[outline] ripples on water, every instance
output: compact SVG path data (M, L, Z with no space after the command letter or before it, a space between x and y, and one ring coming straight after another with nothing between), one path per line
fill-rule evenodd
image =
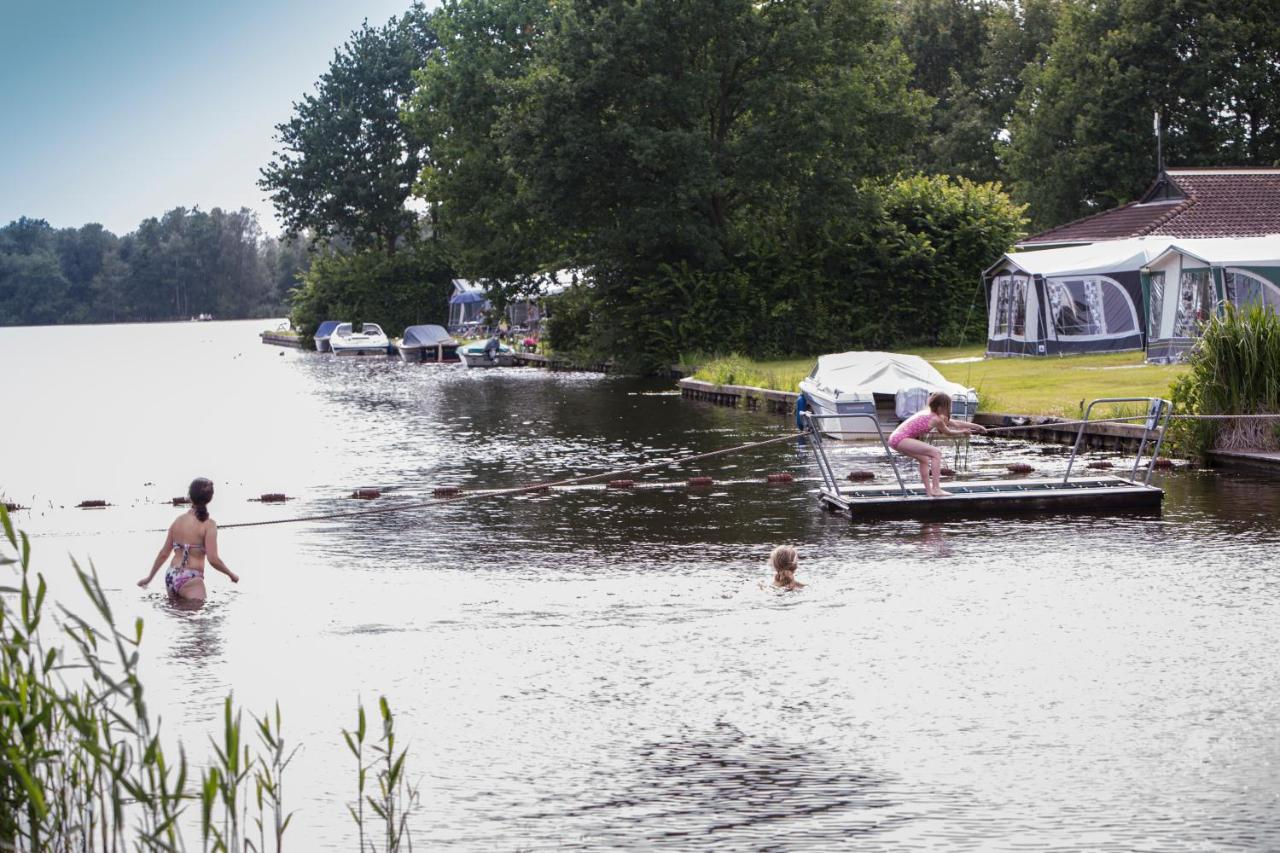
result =
M71 595L59 562L67 552L96 562L125 620L143 616L151 703L197 756L229 690L253 712L280 701L288 737L305 745L290 773L295 849L351 849L346 807L355 782L338 730L353 725L355 702L389 696L424 796L414 833L418 845L480 850L557 848L1197 850L1280 848L1277 643L1280 638L1276 554L1280 491L1273 481L1191 470L1159 476L1169 495L1163 516L1003 517L858 525L815 509L816 472L803 448L784 445L638 478L678 486L622 492L594 488L304 524L225 531L221 549L244 580L236 588L214 576L208 606L190 614L136 588L174 511L161 503L201 473L218 481L213 512L222 524L368 507L345 496L358 485L384 487L383 505L420 500L433 486L498 487L611 469L776 435L781 421L683 402L662 384L578 374L408 366L382 359L349 361L259 346L252 337L266 323L0 330L2 363L22 365L14 391L35 401L12 422L0 454L0 487L34 509L20 517L56 590ZM760 588L767 552L781 540L799 545L804 592L780 595ZM1051 474L1066 460L1029 448L974 451L974 476L995 476L1015 457ZM839 450L836 469L874 466L892 476L870 449ZM774 469L794 472L799 482L779 488L744 482ZM677 485L696 472L727 482L697 493ZM95 514L61 508L92 496L118 505ZM299 496L282 507L247 502L266 490ZM208 402L198 423L184 413L194 392Z

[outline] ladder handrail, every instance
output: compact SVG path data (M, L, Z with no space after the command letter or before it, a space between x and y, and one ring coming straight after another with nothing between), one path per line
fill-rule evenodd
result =
M1100 403L1144 402L1148 404L1148 410L1144 427L1144 433L1128 479L1132 482L1137 482L1138 472L1151 432L1157 432L1157 439L1150 458L1143 484L1149 486L1156 459L1172 416L1173 406L1171 402L1159 397L1126 397L1122 398L1098 398L1091 401L1086 408L1078 429L1077 434L1062 483L1067 483L1094 406Z
M806 411L802 414L807 420L815 452L819 460L819 466L828 487L838 498L839 486L832 471L823 446L822 432L817 422L827 419L862 418L870 419L875 424L876 432L885 451L903 495L909 494L886 438L877 415L866 413L845 413L823 414Z

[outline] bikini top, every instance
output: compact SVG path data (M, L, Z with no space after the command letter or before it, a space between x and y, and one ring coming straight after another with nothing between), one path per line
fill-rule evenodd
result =
M182 553L182 560L178 568L186 568L191 549L203 551L205 550L204 546L199 544L184 544L175 542L172 546L175 551L181 549Z

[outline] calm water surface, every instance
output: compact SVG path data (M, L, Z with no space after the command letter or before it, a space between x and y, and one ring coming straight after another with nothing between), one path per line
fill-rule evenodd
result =
M677 483L696 472L732 482L709 491L581 489L543 496L476 500L404 512L225 531L222 556L243 578L237 587L211 571L209 604L193 614L169 606L160 579L138 590L175 511L167 502L199 474L217 481L212 512L222 525L369 507L346 496L360 485L386 489L381 506L420 500L435 486L496 487L608 469L778 435L783 421L680 401L665 383L518 369L479 371L285 351L256 342L264 322L0 330L0 364L6 365L0 493L31 508L15 517L34 537L35 559L64 601L80 604L70 582L70 557L93 562L111 590L122 621L145 618L145 677L166 729L200 757L228 692L252 712L281 703L287 737L304 745L286 779L296 816L286 839L297 850L351 850L354 773L339 730L354 725L356 703L390 699L424 799L413 825L416 844L467 850L651 848L689 849L1260 850L1280 848L1280 674L1273 659L1280 642L1280 485L1236 475L1181 470L1159 478L1169 494L1163 517L1038 517L857 525L815 510L815 470L801 448L785 444L647 478ZM779 596L758 587L769 549L786 540L801 547L804 592ZM992 476L1016 455L1051 473L1065 460L1020 448L974 451L975 475ZM836 468L885 466L865 448L840 451ZM798 482L777 488L744 481L778 469L795 472ZM248 501L266 491L298 496L283 507ZM96 513L69 508L90 497L115 505Z

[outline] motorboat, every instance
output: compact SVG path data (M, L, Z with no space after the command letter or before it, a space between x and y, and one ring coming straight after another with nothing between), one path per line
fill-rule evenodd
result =
M442 363L459 361L458 349L459 343L440 325L414 325L406 328L401 339L396 345L401 359L406 362L425 362Z
M512 366L514 362L515 352L510 346L498 343L495 350L492 339L488 341L482 341L474 342L458 348L457 353L466 367L487 367Z
M387 336L376 323L364 323L360 332L355 332L351 323L342 323L334 330L329 340L330 348L335 355L388 355L390 346Z
M313 336L315 348L318 352L331 352L330 342L331 336L335 330L341 325L340 321L327 320L320 323ZM346 324L350 329L350 324Z
M823 420L822 431L836 438L878 437L878 429L888 433L901 421L926 408L929 395L937 391L946 392L952 399L952 417L969 421L977 411L978 395L974 389L948 380L926 360L918 356L883 352L855 352L821 355L810 374L798 384L807 406L816 414L842 416Z

